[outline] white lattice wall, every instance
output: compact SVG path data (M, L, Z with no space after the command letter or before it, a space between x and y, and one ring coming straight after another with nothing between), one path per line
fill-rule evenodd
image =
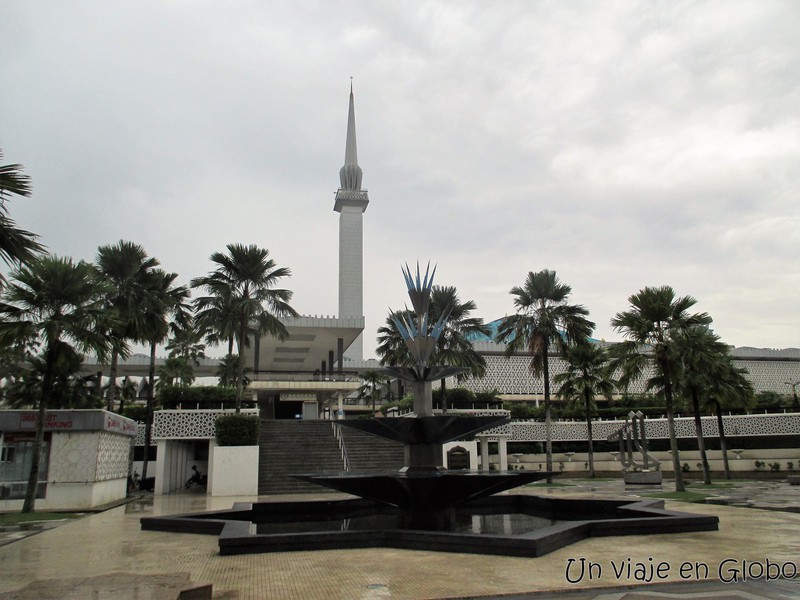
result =
M152 439L213 439L215 435L214 422L219 415L235 413L233 410L162 410L154 413L154 418ZM242 409L241 414L258 416L258 409ZM144 437L142 432L141 445L144 445Z
M131 437L108 432L98 432L62 433L53 436L53 449L50 460L49 480L60 483L84 483L127 478L129 459L132 441Z
M131 437L104 432L100 432L99 437L98 448L97 452L98 456L96 475L96 481L104 481L108 480L126 478L128 474L128 470L132 439Z
M786 435L797 435L800 441L800 413L784 414L742 415L722 417L726 437ZM551 430L553 441L586 441L587 435L586 422L572 421L553 421ZM540 442L545 440L545 423L536 421L513 421L510 425L512 436L510 441L533 441ZM624 421L592 421L593 440L605 440L623 426ZM660 419L646 419L646 435L648 439L668 439L667 423L666 418ZM675 418L676 436L683 438L692 438L696 436L693 418L689 417ZM719 437L716 417L703 417L701 421L704 436Z

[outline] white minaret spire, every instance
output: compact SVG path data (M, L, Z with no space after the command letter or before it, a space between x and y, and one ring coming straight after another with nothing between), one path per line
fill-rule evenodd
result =
M340 171L340 189L336 192L334 210L340 213L339 226L339 317L357 317L363 320L363 214L369 202L367 191L361 189L362 177L363 173L357 162L357 152L353 88L351 79L345 155L345 161ZM363 359L363 340L361 334L345 352L345 358L359 361Z

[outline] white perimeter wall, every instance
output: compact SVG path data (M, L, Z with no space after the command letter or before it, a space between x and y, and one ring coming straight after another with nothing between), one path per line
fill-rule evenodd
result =
M210 468L208 490L212 496L258 496L258 478L259 446L219 446L215 444L210 447L209 462Z

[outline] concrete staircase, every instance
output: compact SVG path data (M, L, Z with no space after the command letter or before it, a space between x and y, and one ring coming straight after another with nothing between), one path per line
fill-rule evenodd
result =
M260 425L259 482L259 495L289 493L320 493L330 491L326 488L293 478L292 474L330 473L343 471L344 467L338 442L334 436L330 421L322 421L268 420L262 419Z
M398 470L404 466L404 448L402 444L362 432L362 431L343 426L340 429L348 460L349 471L378 470Z

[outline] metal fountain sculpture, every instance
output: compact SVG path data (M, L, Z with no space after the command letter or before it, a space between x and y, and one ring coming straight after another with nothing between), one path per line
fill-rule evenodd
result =
M443 465L443 444L507 423L510 418L503 416L481 416L435 415L432 406L432 382L463 372L466 368L443 365L430 365L430 358L446 328L450 310L444 312L435 323L429 317L429 307L435 271L427 267L423 277L418 266L414 275L406 265L403 271L413 310L390 315L416 363L412 367L392 366L381 369L384 374L410 382L413 392L413 417L378 418L340 421L339 424L405 444L405 465L400 471L380 473L324 474L303 476L307 481L401 508L408 523L437 528L446 528L456 505L548 477L547 472L497 472L447 471Z
M526 494L495 495L503 491L547 477L551 473L518 471L508 472L447 471L443 465L442 444L505 424L506 417L435 415L432 406L431 381L459 373L458 367L430 364L430 358L447 324L447 314L433 324L427 316L434 273L427 269L423 278L418 268L414 277L408 267L403 270L413 308L412 319L394 313L395 322L415 360L413 367L387 367L383 372L412 383L415 416L342 421L338 423L398 442L405 445L405 465L401 470L296 475L319 485L354 494L358 498L280 502L236 502L231 509L178 515L145 517L140 520L143 530L216 534L221 555L267 552L383 547L418 550L525 556L539 556L588 537L599 536L717 530L718 520L716 516L687 514L664 510L662 500L590 500L549 498Z

